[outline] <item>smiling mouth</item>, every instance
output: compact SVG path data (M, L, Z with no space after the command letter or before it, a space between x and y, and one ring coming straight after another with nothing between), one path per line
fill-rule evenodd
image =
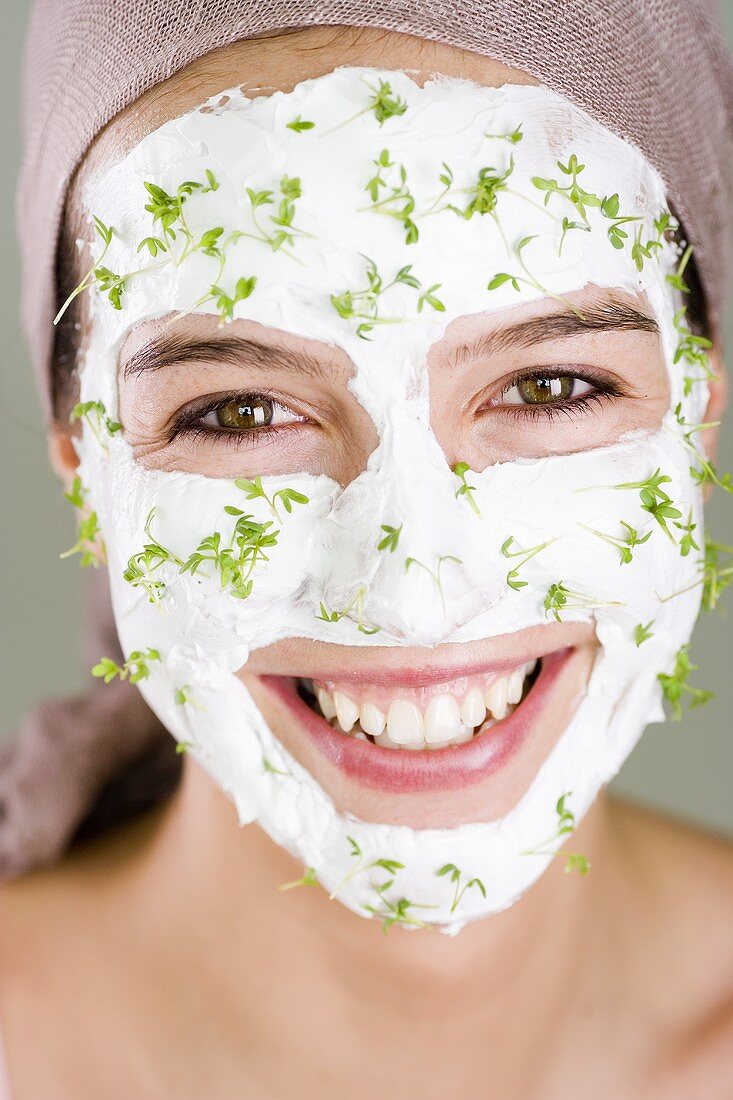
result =
M386 677L378 684L356 677L342 681L260 673L258 680L291 714L309 741L334 768L366 787L396 793L460 789L481 782L506 767L527 742L535 744L529 753L548 752L551 744L538 748L556 724L560 735L582 695L592 661L592 650L588 645L570 646L519 664L504 663L447 681L409 684Z
M302 700L317 714L343 735L387 749L407 751L433 750L460 746L489 732L499 723L509 718L525 699L540 675L541 661L531 660L507 672L462 678L447 685L390 691L379 685L361 684L356 687L334 681L297 678L297 690Z

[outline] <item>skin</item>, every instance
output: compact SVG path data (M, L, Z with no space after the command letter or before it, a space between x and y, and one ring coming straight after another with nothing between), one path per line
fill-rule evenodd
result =
M279 892L276 887L303 872L256 827L239 830L231 803L198 766L186 758L182 784L169 804L42 872L5 886L0 894L0 1007L14 1100L42 1096L230 1097L349 1096L359 1100L387 1091L427 1097L600 1098L663 1100L728 1097L733 1077L733 856L725 841L601 794L572 838L593 865L589 876L566 875L558 859L519 903L450 939L435 933L381 935L378 923L359 920L316 888ZM494 403L480 427L474 415L479 392L466 369L443 370L451 339L466 341L477 319L464 318L431 353L431 404L436 434L450 462L460 455L477 469L532 444L546 452L596 446L635 426L654 426L668 396L655 336L649 333L597 334L542 347L542 362L595 363L623 372L626 396L579 419L560 419L534 431ZM394 34L315 29L263 44L247 41L210 56L151 92L109 126L87 156L80 179L125 153L151 129L249 73L249 87L281 89L340 64L375 64L460 75L491 85L532 79L484 57ZM185 468L224 475L262 473L265 462L326 471L345 484L359 472L375 442L371 424L344 388L349 364L322 347L309 349L331 357L327 381L278 379L289 396L318 410L320 419L285 448L263 449L253 469L206 441L170 448L164 430L179 407L212 392L210 376L194 363L120 382L122 420L139 460L161 469ZM276 732L342 805L369 818L450 823L456 798L410 796L406 809L329 773L322 760L309 759L303 737L253 677L257 673L388 667L393 653L287 640L257 652L241 673ZM571 712L590 665L580 660L566 694L554 701L544 738L503 782L461 796L460 820L501 815L520 797ZM594 640L571 625L551 626L543 633L399 654L417 669L573 644L591 656ZM500 396L504 379L533 358L528 350L481 361L482 400ZM50 439L54 463L65 481L73 477L74 459L68 436L59 431ZM216 392L246 388L241 364L217 368ZM124 362L154 334L137 330L121 353ZM714 386L707 420L717 419L723 405L723 385ZM198 337L208 321L197 318Z

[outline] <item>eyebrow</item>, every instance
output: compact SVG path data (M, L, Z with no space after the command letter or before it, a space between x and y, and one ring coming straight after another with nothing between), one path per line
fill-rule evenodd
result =
M580 307L580 315L570 311L561 311L527 320L481 335L475 340L460 345L452 351L451 358L457 366L475 357L492 355L506 350L531 347L535 344L606 331L643 331L659 334L659 326L655 320L631 306L612 301Z
M195 362L241 366L245 364L264 370L284 369L292 372L322 377L330 374L328 361L304 349L294 351L279 345L272 345L241 336L231 336L200 339L190 339L165 334L154 338L127 359L123 369L123 378L128 379L150 371L157 371L167 367Z
M239 336L231 336L196 339L165 334L155 337L127 359L123 369L123 379L129 379L148 372L193 362L252 366L261 370L281 370L323 378L330 375L333 364L306 349L295 350ZM562 311L522 321L479 336L476 340L459 345L448 354L456 366L479 356L487 356L511 349L531 347L535 344L603 331L642 331L658 333L660 329L654 319L630 306L610 302L583 307L581 316L570 311Z

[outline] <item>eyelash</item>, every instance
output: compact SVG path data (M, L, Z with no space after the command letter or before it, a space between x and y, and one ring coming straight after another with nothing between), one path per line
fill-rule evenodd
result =
M618 398L618 394L600 391L601 392L585 394L577 398L573 398L567 401L544 405L509 405L502 407L502 414L536 422L540 420L552 422L561 416L571 419L575 419L594 409L605 406Z
M302 428L303 420L281 425L266 425L250 429L216 429L196 423L233 401L255 397L268 400L287 409L284 399L280 395L264 390L253 391L234 391L223 395L203 406L180 411L168 432L168 443L182 437L194 443L204 439L238 447L254 447L266 439L270 442L293 428ZM575 373L538 369L530 372L524 371L518 372L507 381L498 396L500 398L521 381L537 378L558 377L570 377L594 386L596 392L583 394L579 397L543 405L513 404L492 407L501 409L502 414L525 420L553 422L559 416L575 418L624 396L620 386L606 378L594 377L593 372Z

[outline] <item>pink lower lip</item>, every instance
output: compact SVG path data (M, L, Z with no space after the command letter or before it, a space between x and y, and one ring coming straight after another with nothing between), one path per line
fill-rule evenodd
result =
M454 790L480 782L498 771L520 748L539 719L562 672L576 650L570 647L543 657L540 674L526 698L510 717L500 722L489 731L460 746L416 752L383 748L345 735L333 728L300 698L294 678L262 674L259 680L291 710L327 760L351 778L368 787L392 793L404 793L420 791Z

